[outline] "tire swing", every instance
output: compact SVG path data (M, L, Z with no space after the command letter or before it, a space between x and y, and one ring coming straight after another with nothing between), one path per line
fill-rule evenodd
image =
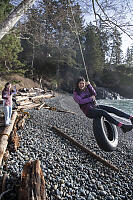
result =
M110 152L116 150L116 148L118 144L118 132L116 126L107 121L104 117L100 117L102 118L94 119L93 120L93 129L95 138L97 142L97 143L101 149L107 152Z
M110 123L102 117L101 118L93 120L93 127L94 133L97 143L101 149L107 152L110 152L115 150L118 144L118 133L115 125L114 125ZM71 12L74 24L75 31L74 31L77 37L81 54L83 63L85 69L87 80L89 80L89 78L87 70L85 61L81 44L77 27L75 19L71 5L71 4L70 0L68 1L71 9Z

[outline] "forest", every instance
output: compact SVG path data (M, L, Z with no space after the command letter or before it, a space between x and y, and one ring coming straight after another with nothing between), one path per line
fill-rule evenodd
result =
M91 3L86 3L82 0L78 1L74 0L38 0L30 7L15 25L0 41L0 76L4 76L6 74L17 73L37 81L43 85L43 80L50 80L54 86L63 88L63 84L67 86L64 88L68 91L74 86L74 82L79 75L84 75L86 79L85 68L86 67L89 79L93 85L112 89L113 90L128 98L133 98L132 92L133 82L133 45L130 45L124 56L122 49L122 35L124 31L130 38L131 36L130 32L126 32L127 28L126 25L131 26L129 23L124 26L116 22L115 17L119 16L120 20L123 18L119 15L125 15L124 10L120 13L116 8L116 1L100 1L100 5L97 0L87 1ZM18 1L0 0L0 22L2 23L17 5ZM117 1L117 7L124 6L126 7L131 6L124 1ZM90 19L85 19L85 8L90 14ZM104 14L106 14L106 21L103 15L98 13L98 6ZM116 12L115 14L111 19L105 12L110 13ZM95 20L91 20L91 15L95 15Z

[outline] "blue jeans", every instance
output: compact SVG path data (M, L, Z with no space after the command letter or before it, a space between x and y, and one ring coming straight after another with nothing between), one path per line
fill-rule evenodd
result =
M97 118L101 118L102 116L106 118L104 119L106 119L111 123L117 126L118 126L119 122L110 115L109 113L112 113L120 117L122 117L128 119L129 119L130 115L127 114L115 108L110 106L98 105L94 108L89 109L87 116L89 118L95 119Z
M4 106L5 118L5 125L9 125L11 119L12 113L12 106Z

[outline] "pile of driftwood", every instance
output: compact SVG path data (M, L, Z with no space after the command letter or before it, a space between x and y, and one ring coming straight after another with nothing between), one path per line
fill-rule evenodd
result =
M53 91L46 92L46 90L43 90L39 88L33 88L29 90L23 89L24 90L19 90L15 98L17 104L17 108L18 110L23 109L30 109L35 108L35 107L39 109L45 105L45 99L54 97L54 95Z
M15 96L14 98L13 96L13 102L15 102L15 110L19 111L21 110L25 110L35 108L38 110L39 110L43 107L47 108L48 109L54 109L45 104L45 99L51 98L55 96L53 92L54 91L48 91L47 93L46 89L43 90L39 88L33 88L29 89L23 88L24 89L20 89ZM0 127L3 127L4 125L4 114L3 112L0 116ZM2 108L3 101L4 100L0 99L0 104ZM1 96L0 98L2 98Z

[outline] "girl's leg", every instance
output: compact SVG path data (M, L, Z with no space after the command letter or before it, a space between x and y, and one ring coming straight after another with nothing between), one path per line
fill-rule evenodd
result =
M120 111L120 110L110 106L98 105L98 108L102 109L110 113L112 113L120 117L127 118L125 119L130 119L130 115L127 114L122 111Z
M5 125L9 125L10 118L9 117L9 106L4 106L5 120Z
M99 118L103 116L104 117L111 123L119 127L121 127L122 131L125 133L131 131L133 127L132 125L127 125L123 124L120 122L119 122L110 115L104 110L96 108L91 108L93 109L89 109L87 116L87 117L92 118Z
M119 122L110 115L104 110L97 108L91 108L93 109L89 109L87 116L87 117L92 118L99 118L103 116L104 117L111 123L116 125L117 127L119 123Z
M9 118L11 121L12 111L12 106L9 106Z

